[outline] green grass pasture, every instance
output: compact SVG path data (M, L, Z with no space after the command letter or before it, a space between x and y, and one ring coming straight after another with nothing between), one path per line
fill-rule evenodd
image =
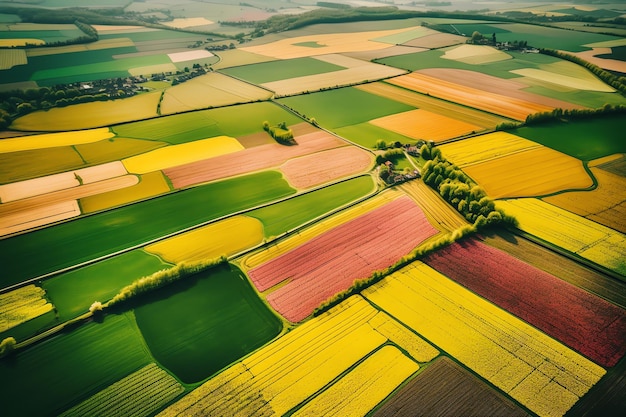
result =
M328 212L334 209L364 196L373 191L374 184L372 179L369 175L365 175L326 187L322 189L294 197L284 201L247 213L247 215L259 219L264 225L265 236L269 238L277 236Z
M623 133L626 129L626 119L620 115L608 117L602 117L591 120L581 120L564 123L558 122L535 126L523 127L510 132L534 141L584 161L591 160L616 153L626 152L626 143L623 139Z
M179 144L220 135L226 135L235 137L261 132L263 120L275 123L284 121L289 125L301 122L302 120L273 103L261 102L193 112L115 126L112 129L120 136L164 141L173 144Z
M15 31L0 31L0 39L40 39L47 43L62 42L77 38L85 34L77 28L69 30L51 30Z
M415 108L383 97L368 93L351 87L284 98L277 101L287 106L316 119L322 126L333 129L365 122L372 119L414 109Z
M305 57L286 60L274 61L237 67L229 68L221 71L227 74L234 76L256 84L264 83L286 79L330 72L342 70L346 68L312 58Z
M0 23L17 23L21 21L21 19L18 15L14 14L10 14L0 13Z
M111 384L152 361L144 345L140 334L132 318L132 312L127 314L107 316L102 323L92 322L81 326L68 333L63 332L46 341L20 352L6 360L0 360L0 376L5 383L0 391L0 401L3 415L26 416L54 416L83 398Z
M277 336L282 327L281 322L259 298L241 271L233 265L222 265L145 296L139 301L142 305L134 309L137 322L152 353L156 360L186 383L194 383L203 380Z
M142 31L118 34L108 34L104 33L99 35L99 39L129 38L134 42L161 41L166 41L170 39L188 40L190 44L197 40L202 40L206 39L206 35L200 34L196 35L186 32L170 30L156 29L158 30Z
M119 208L6 239L0 241L0 263L4 266L0 281L1 288L44 274L115 252L212 219L284 197L295 192L277 171L266 171L184 190Z
M60 275L43 282L42 286L46 291L49 298L57 309L60 321L66 321L86 312L94 301L106 302L119 292L123 287L144 276L149 275L159 270L168 268L169 264L164 263L157 257L140 250L134 250L115 257L69 272Z

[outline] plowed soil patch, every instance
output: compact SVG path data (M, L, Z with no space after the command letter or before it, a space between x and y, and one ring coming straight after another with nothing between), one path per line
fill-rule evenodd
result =
M376 417L453 416L528 416L522 409L467 371L446 357L442 357L406 385L373 414Z
M200 183L281 165L289 159L341 146L345 144L335 137L323 131L317 130L317 132L300 135L294 130L294 134L298 145L288 146L276 144L263 145L230 154L175 167L164 170L165 175L169 178L175 188L181 188Z
M350 175L359 173L365 171L372 164L373 160L372 155L356 147L341 147L290 160L281 166L281 170L285 175L291 186L298 188L308 188Z
M321 302L352 285L355 279L368 277L373 271L387 267L409 252L423 241L438 232L428 221L421 209L409 197L401 197L381 207L341 225L276 258L249 271L249 276L259 291L263 291L285 280L289 280L287 284L270 293L267 298L269 302L279 313L292 322L298 322L310 315ZM407 224L411 225L408 231Z
M471 290L489 300L586 356L604 367L614 366L626 352L626 311L602 299L519 260L499 250L474 240L466 240L441 249L424 258L425 263Z

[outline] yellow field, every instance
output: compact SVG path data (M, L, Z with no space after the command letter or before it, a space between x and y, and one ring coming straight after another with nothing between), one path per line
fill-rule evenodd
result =
M507 155L463 168L466 173L482 186L490 197L494 198L539 196L563 190L588 188L593 184L592 180L584 169L582 162L572 157L546 147L542 146Z
M93 43L61 46L45 47L36 48L26 51L28 57L32 57L68 53L116 48L121 47L130 47L134 46L134 42L128 38L112 38L114 39L99 40Z
M444 115L457 120L487 128L493 129L499 124L508 120L505 118L470 108L446 101L420 94L382 82L359 85L355 87L364 91L392 99L415 107L424 110Z
M47 302L45 298L45 291L41 288L34 285L29 285L0 295L0 332L4 332L18 325L48 312L53 309L53 305Z
M215 137L182 144L176 145L172 145L154 150L146 153L125 159L122 161L128 172L142 174L189 163L239 151L245 149L235 138L224 136Z
M589 191L571 192L559 194L551 197L544 198L544 201L619 231L626 234L626 178L612 173L599 168L591 167L590 169L598 181L598 186L595 190Z
M220 57L220 61L212 65L215 70L254 63L266 62L275 60L275 58L256 54L244 51L239 48L216 52L216 55Z
M165 178L161 172L157 171L141 175L140 179L138 184L132 186L87 197L81 198L79 202L83 213L89 213L106 209L159 195L170 191L170 188Z
M582 90L604 92L615 92L616 90L606 84L599 79L594 77L590 72L588 77L577 77L569 76L556 72L530 68L524 68L526 69L511 70L510 72L526 77L554 84L575 90Z
M614 230L537 199L514 199L496 203L509 214L517 218L519 222L519 228L548 242L572 252L614 271L626 276L626 236Z
M479 136L447 144L442 145L441 149L446 158L460 167L464 167L498 158L506 155L510 155L522 151L542 147L538 143L504 132L495 132L488 134Z
M76 150L69 146L56 147L5 153L0 153L0 184L24 180L36 177L53 174L78 168L84 166L84 162ZM0 143L8 139L2 139Z
M146 246L145 250L159 256L166 261L172 263L193 262L216 258L223 255L230 256L252 247L262 242L264 237L263 226L259 220L245 216L235 216L164 240L157 243Z
M165 93L161 105L161 114L170 114L184 111L235 104L267 99L272 96L271 92L241 81L220 73L214 72L202 76L196 77L184 83L168 88Z
M21 47L26 46L27 44L38 45L42 45L46 42L40 39L26 38L15 38L13 39L0 39L0 47L6 48Z
M455 230L468 224L467 220L435 191L422 181L410 181L399 186L399 189L415 200L422 209L432 225L441 231L453 232Z
M270 82L262 84L263 87L273 91L278 95L291 95L309 91L316 91L325 88L359 83L368 80L374 80L401 75L407 72L404 70L347 57L335 54L331 54L315 58L329 63L345 67L346 69L325 73L311 75Z
M0 153L14 152L27 150L42 149L63 146L68 146L95 142L111 138L115 135L107 128L94 129L79 131L45 134L25 136L16 138L4 139L0 141Z
M462 287L421 262L416 262L363 291L363 295L393 316L431 341L468 367L536 413L542 416L561 416L570 408L605 374L605 370L536 329Z
M165 142L139 139L116 137L87 144L77 145L74 148L87 163L94 164L107 162L113 160L118 160L140 154L169 145Z
M482 130L480 126L468 123L422 109L417 109L372 120L369 123L400 134L416 139L431 140L437 142L442 140L449 139Z
M156 108L160 98L161 92L154 92L146 93L127 98L100 102L83 103L60 108L53 108L47 111L37 111L16 119L11 126L12 129L27 131L39 131L43 130L58 131L86 129L148 118L157 116Z
M254 46L239 48L241 50L280 59L285 59L337 53L367 51L386 48L390 45L388 43L372 41L370 39L382 37L413 30L414 27L400 29L379 31L345 33L323 34L312 35L288 38L265 44ZM314 48L303 46L298 46L297 43L315 42L323 46Z
M25 50L21 49L4 49L0 51L0 70L6 70L18 65L26 65L28 62Z
M540 112L552 111L552 107L516 98L489 92L455 83L446 81L433 77L418 73L412 73L407 75L401 76L388 81L391 83L412 90L478 109L497 114L517 120L524 121L528 115Z
M395 190L388 190L353 207L343 211L287 238L269 246L260 252L254 253L244 258L241 262L242 267L248 270L260 265L307 242L311 239L327 231L359 216L369 212L404 194Z
M215 23L203 17L195 17L191 18L176 18L171 21L167 22L161 22L165 25L174 28L185 28L197 26L211 25L211 24Z
M446 49L444 54L440 58L459 61L468 64L483 64L511 59L512 59L512 56L491 46L483 45L478 45L465 44L453 47Z
M306 416L339 415L346 417L360 417L365 415L392 392L407 378L419 369L418 365L406 357L397 348L390 346L384 346L341 379L293 414L295 416Z

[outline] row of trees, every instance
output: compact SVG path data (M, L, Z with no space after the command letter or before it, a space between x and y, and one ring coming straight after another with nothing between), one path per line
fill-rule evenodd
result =
M611 115L626 114L626 106L622 105L616 105L606 104L602 107L597 109L566 109L556 108L551 111L532 114L528 115L524 123L512 122L504 122L496 126L496 130L500 131L511 130L527 125L534 125L562 120L578 120Z

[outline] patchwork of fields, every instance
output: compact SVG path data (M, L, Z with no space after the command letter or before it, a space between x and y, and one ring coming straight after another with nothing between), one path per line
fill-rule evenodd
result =
M500 132L503 123L514 126L540 111L626 106L623 94L580 65L551 56L466 43L474 29L501 42L515 40L590 56L586 49L623 47L623 40L613 36L516 23L433 18L317 24L252 38L249 44L198 32L224 27L234 36L240 28L215 22L273 15L247 4L218 7L193 0L174 9L168 28L94 25L100 37L95 42L53 46L83 34L75 25L34 24L0 14L0 45L19 47L0 50L0 91L72 84L81 89L102 79L120 79L118 89L140 76L155 78L128 97L20 112L14 99L1 104L13 121L0 137L0 378L7 382L0 392L3 413L18 415L300 415L401 416L429 415L570 416L626 408L626 154L623 113L524 125ZM497 207L517 220L516 226L480 229L460 213ZM446 183L472 181L441 193L419 178L428 160L444 157L459 168L438 165L433 175ZM263 7L306 12L305 6L273 0ZM147 2L116 3L139 13L152 13ZM40 3L54 8L78 1L49 0ZM24 401L23 392L37 392L37 401ZM275 132L289 132L294 140L281 139ZM200 67L207 71L180 80Z

